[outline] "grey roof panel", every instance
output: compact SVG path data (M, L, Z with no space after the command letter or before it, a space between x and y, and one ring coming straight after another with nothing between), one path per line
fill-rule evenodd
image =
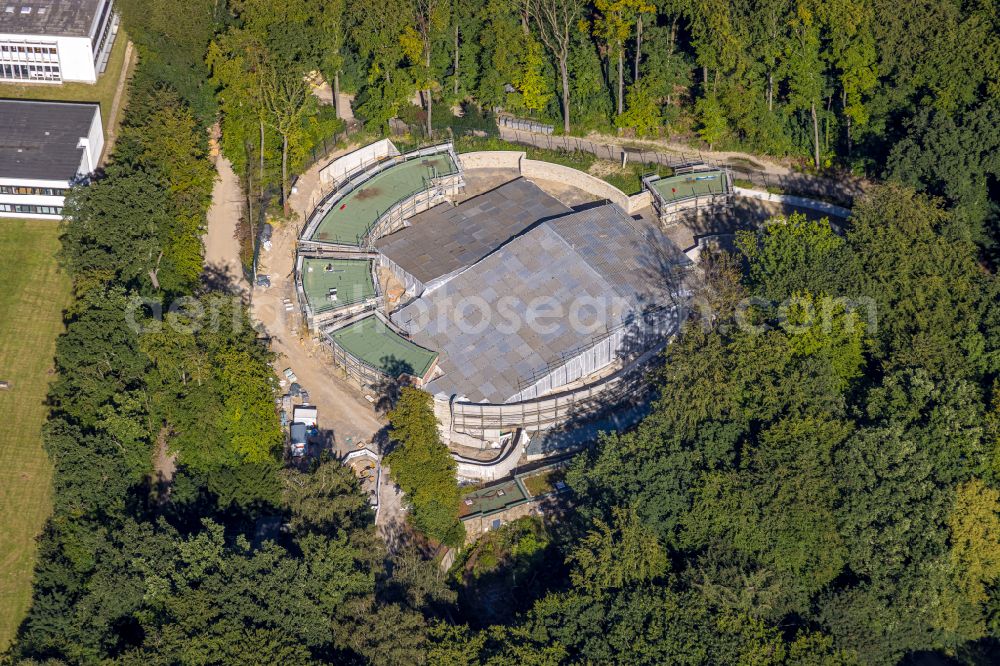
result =
M88 136L95 113L100 110L97 104L0 100L0 177L7 178L54 180L71 180L76 176L82 161L83 149L77 147L80 138Z
M447 203L436 206L413 217L410 226L379 240L376 244L377 249L405 271L424 284L476 263L500 246L538 222L556 216L568 214L571 210L526 179L518 178L455 206Z
M505 402L553 366L571 358L609 331L632 319L648 305L669 307L677 287L669 271L688 260L652 224L631 219L610 204L548 220L531 229L393 315L393 321L410 332L416 343L440 352L439 366L444 374L428 384L428 391L462 395L474 401ZM570 312L583 294L599 299L603 309L594 316L600 325L593 330L579 330L571 324ZM460 303L484 303L491 315L490 326L468 326L468 310L465 319L454 315ZM514 310L522 321L510 332L497 330L503 319L498 308L499 298L515 298ZM527 312L535 307L541 326L527 325ZM431 313L426 326L416 324L422 312Z
M0 33L8 34L27 35L88 37L96 16L101 4L101 0L3 0L0 4Z

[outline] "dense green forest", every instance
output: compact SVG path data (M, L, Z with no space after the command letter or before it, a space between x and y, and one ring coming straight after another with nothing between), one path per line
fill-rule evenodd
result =
M147 47L147 67L158 80L167 81L201 121L210 122L221 112L224 151L242 177L248 195L259 200L269 185L287 192L291 179L342 126L332 106L319 106L304 78L317 72L337 90L354 94L353 113L377 136L395 115L424 130L424 139L491 127L490 114L500 110L554 124L559 132L582 134L594 131L631 137L658 137L688 145L792 158L809 170L895 179L960 205L979 241L985 242L984 219L996 224L1000 154L1000 14L991 0L925 0L903 3L886 0L659 0L521 0L353 0L187 0L180 12L176 3L123 0L118 4Z
M606 663L791 664L995 663L1000 647L1000 287L994 264L1000 140L1000 19L994 2L850 0L787 2L498 1L120 0L119 7L141 55L123 125L105 173L70 194L61 261L73 280L75 299L59 342L44 443L55 467L55 509L41 538L32 607L8 656L13 662L185 664L243 663L508 664ZM567 132L598 130L696 137L708 143L856 169L884 180L859 201L844 234L798 216L740 235L737 254L704 258L707 285L693 314L653 379L660 393L650 416L633 432L609 435L578 457L567 475L574 507L559 524L514 523L462 556L463 571L448 576L413 546L388 555L351 473L332 460L306 472L282 469L269 356L238 301L203 286L200 235L215 173L207 154L207 127L221 118L224 149L251 191L286 189L317 143L342 127L329 108L318 107L303 78L312 70L357 96L355 110L374 134L394 115L417 117L433 129L452 124L451 105L507 111L557 123ZM441 492L419 498L417 526L443 540L453 540L446 464L403 472L406 483L439 482ZM408 455L440 461L418 399L406 391L394 420L399 467ZM177 465L169 484L153 461L174 452ZM180 300L185 305L156 324L157 305ZM257 529L274 517L287 527L274 535Z

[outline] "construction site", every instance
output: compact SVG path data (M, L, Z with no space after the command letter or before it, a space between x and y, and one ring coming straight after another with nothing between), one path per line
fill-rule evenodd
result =
M595 176L558 164L530 159L521 151L487 151L457 154L450 142L403 154L387 139L334 159L319 172L320 185L299 236L295 266L295 288L302 317L313 333L325 342L339 371L371 402L401 383L416 385L431 394L442 439L455 453L460 478L499 479L520 463L563 452L596 435L595 427L625 428L644 416L649 403L644 373L684 322L686 304L698 281L697 252L713 236L692 231L731 207L737 190L727 169L701 164L682 165L670 175L644 177L642 191L629 196Z

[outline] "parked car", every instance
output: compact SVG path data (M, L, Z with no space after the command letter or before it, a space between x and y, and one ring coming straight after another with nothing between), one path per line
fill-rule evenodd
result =
M290 367L285 369L284 369L283 373L286 378L289 382L297 382L297 377Z
M256 286L265 288L269 288L271 285L270 276L265 274L259 274L256 278Z
M310 401L310 397L308 391L304 389L301 389L300 396L302 402L308 404Z

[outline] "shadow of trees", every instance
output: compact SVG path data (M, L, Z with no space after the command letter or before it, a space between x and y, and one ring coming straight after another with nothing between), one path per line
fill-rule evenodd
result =
M239 284L240 275L232 275L225 265L205 263L202 274L202 283L205 289L209 291L217 291L228 294L235 295L245 295Z
M380 365L384 372L384 376L373 388L376 395L374 406L379 415L383 416L393 409L400 396L401 391L403 387L412 385L412 377L415 371L410 363L392 356L385 356L380 359Z

